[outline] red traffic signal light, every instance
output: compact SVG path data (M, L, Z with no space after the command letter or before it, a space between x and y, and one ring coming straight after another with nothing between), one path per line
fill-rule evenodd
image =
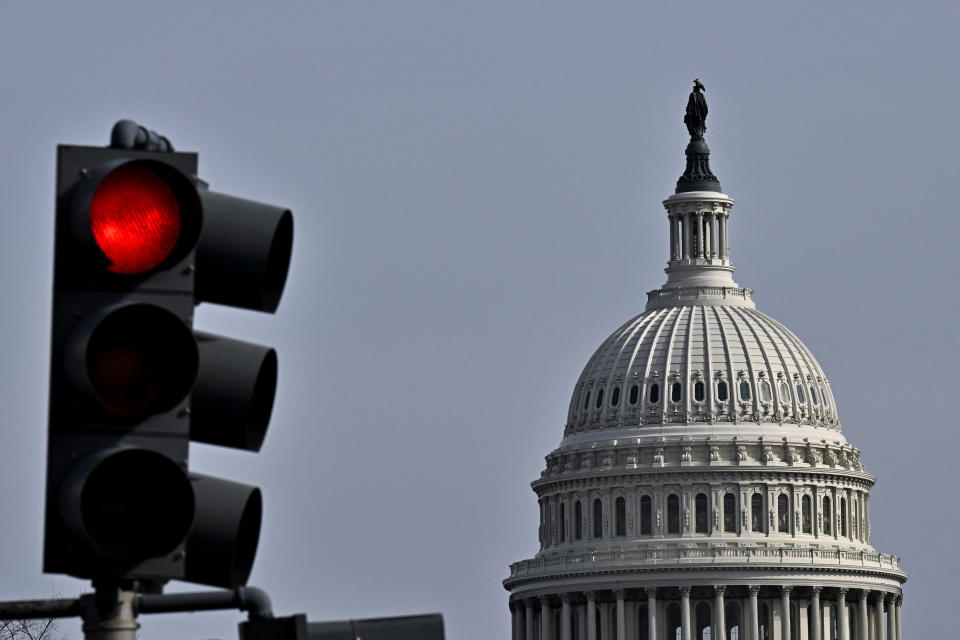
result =
M126 164L110 172L97 187L90 206L90 224L95 241L110 263L108 270L120 274L139 274L154 268L168 258L177 246L181 231L181 214L179 202L169 184L154 172L134 164Z
M195 182L196 154L144 152L86 147L59 147L58 156L56 239L51 354L47 491L44 570L86 577L122 577L163 580L185 576L185 540L195 521L195 495L187 470L190 398L199 368L199 350L192 332L194 251L202 225L202 207Z
M168 141L126 120L113 129L118 148L60 147L58 151L56 238L50 381L48 462L44 570L93 578L159 580L180 579L227 588L245 584L253 567L263 510L261 493L256 487L187 472L190 440L255 451L261 448L273 408L278 369L276 353L272 348L192 331L194 304L209 302L271 312L277 308L284 286L292 249L293 216L285 209L208 191L197 178L197 154L173 152Z
M80 252L79 259L87 268L102 269L121 276L146 275L155 270L168 268L194 250L202 225L202 206L193 180L172 164L145 158L118 158L104 162L92 168L83 167L81 177L71 187L64 207L66 220L73 233L70 243Z

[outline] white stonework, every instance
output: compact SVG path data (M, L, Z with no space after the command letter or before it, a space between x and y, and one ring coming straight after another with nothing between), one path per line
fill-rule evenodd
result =
M906 579L899 558L877 552L870 544L869 493L876 479L862 465L859 451L845 440L828 378L807 347L780 323L756 310L751 291L736 284L728 248L732 199L719 192L695 191L672 195L664 201L670 228L667 283L648 294L646 310L616 330L591 357L575 386L560 447L546 455L546 468L532 485L540 504L540 551L534 558L514 563L504 584L509 592L515 640L900 640L901 586Z

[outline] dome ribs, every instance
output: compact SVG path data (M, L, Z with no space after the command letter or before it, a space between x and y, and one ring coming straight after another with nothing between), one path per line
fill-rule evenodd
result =
M732 387L734 383L735 378L730 346L726 331L724 329L719 313L718 307L714 306L710 308L713 312L718 331L723 344L723 351L726 368L726 378L728 385L728 407L736 407L732 399L735 392ZM731 419L736 423L736 413L734 408Z
M675 320L671 328L669 338L666 344L666 352L664 362L664 369L660 391L660 402L661 408L660 412L664 422L670 422L669 414L672 406L669 390L673 380L672 376L673 354L676 342L677 330L683 321L685 311L689 311L691 307L679 307Z
M657 328L656 332L649 344L648 348L646 365L644 369L644 374L640 382L641 386L640 403L639 411L642 421L644 416L647 414L646 405L648 397L649 381L653 374L651 367L654 359L664 326L673 314L680 309L677 307L670 307Z
M769 323L759 322L754 313L741 313L745 318L749 318L753 322L765 333L776 354L782 368L782 372L785 377L789 377L790 368L787 363L782 351L774 338L770 332ZM774 397L778 399L780 392L775 375L769 360L765 352L765 358L768 363L769 372L771 377L770 383L773 385ZM796 401L791 391L791 402L792 416L799 416ZM777 415L781 413L776 407L775 401L775 411ZM787 380L788 387L791 381ZM782 414L780 420L782 424Z

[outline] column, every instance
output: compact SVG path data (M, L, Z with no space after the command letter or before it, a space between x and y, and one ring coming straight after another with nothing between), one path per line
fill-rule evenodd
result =
M895 601L896 627L896 640L902 640L902 623L901 610L903 599L902 593L900 594Z
M691 625L690 597L691 587L687 586L680 586L679 590L681 597L680 609L681 611L681 640L693 640Z
M747 621L749 631L747 634L747 640L760 640L758 598L758 593L761 587L756 585L748 585L749 601Z
M704 258L709 258L711 247L711 237L712 225L710 212L703 214L701 228L702 232L704 253Z
M893 594L887 594L885 599L887 614L887 640L896 640L896 615L894 605L895 598Z
M875 614L875 636L874 640L884 640L884 594L878 591L877 596Z
M587 640L598 640L596 636L596 612L595 591L587 591L585 594L586 598Z
M781 618L782 624L782 636L783 640L791 640L791 619L790 596L792 589L790 586L785 586L781 588L781 604L782 614Z
M822 626L823 616L820 604L820 594L823 588L815 586L811 588L811 602L810 606L811 610L811 626L812 636L811 640L822 640Z
M714 631L712 634L712 640L726 640L725 606L724 597L726 585L714 585L715 594L714 615L713 619Z
M723 259L727 259L727 224L728 214L722 213L718 217L719 252L719 257Z
M524 601L525 609L525 625L524 640L535 640L534 635L534 602L531 598Z
M648 638L639 640L652 640L656 639L657 619L656 613L657 609L657 601L656 596L657 592L657 588L646 588L648 615Z
M859 638L856 640L870 640L868 616L868 602L867 602L869 593L866 589L862 589L860 593L858 615L859 615L858 632Z
M847 588L839 588L836 603L838 615L838 640L854 640L849 637L849 627L848 614L846 606L846 600Z
M697 230L697 234L694 250L694 258L703 258L704 248L703 223L703 213L698 211L695 215L695 222Z
M626 624L625 601L625 589L614 589L614 595L616 599L616 640L626 640Z
M540 640L551 640L551 609L549 600L549 596L540 596L541 611Z
M572 621L571 616L570 593L563 593L560 595L561 601L561 640L572 640Z
M672 214L668 216L670 228L670 259L674 260L679 257L677 243L677 228L679 223L677 217Z
M512 640L521 640L521 633L522 635L521 626L522 622L521 617L521 604L518 602L511 602L512 620Z
M578 614L578 633L577 637L581 640L585 640L587 637L586 604L581 604L577 606Z
M683 214L680 219L682 228L682 257L685 259L689 259L691 255L691 241L692 235L691 231L690 214Z

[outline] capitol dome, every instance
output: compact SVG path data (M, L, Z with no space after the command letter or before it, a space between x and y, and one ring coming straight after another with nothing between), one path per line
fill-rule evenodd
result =
M871 546L870 493L877 479L862 464L860 451L844 438L829 380L809 349L784 325L756 309L752 291L735 283L727 243L733 199L722 192L709 164L709 149L703 139L706 104L698 81L684 117L691 139L686 151L687 165L674 194L663 201L669 223L667 282L648 293L645 310L615 330L591 356L574 387L561 440L532 486L538 498L540 548L534 557L512 564L504 585L510 593L514 640L901 640L900 610L905 576L898 557L878 552Z
M646 311L616 330L594 353L577 382L569 410L565 435L595 438L597 429L612 429L651 424L726 423L770 423L840 429L832 393L825 374L809 350L785 326L749 306L715 305L661 306Z

